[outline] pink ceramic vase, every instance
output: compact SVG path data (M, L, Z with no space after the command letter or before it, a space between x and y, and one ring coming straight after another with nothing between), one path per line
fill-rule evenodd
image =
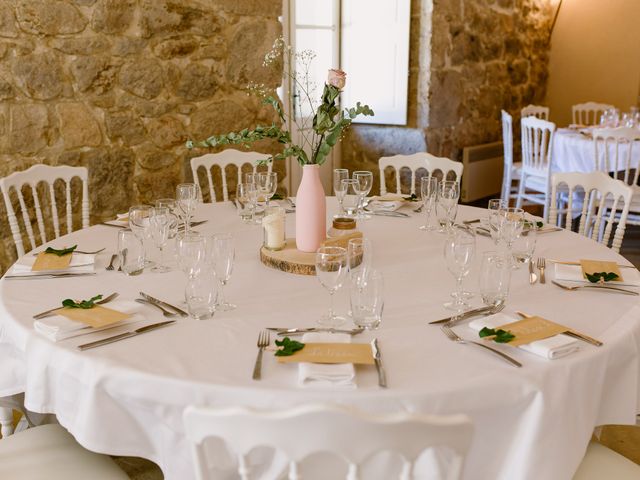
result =
M298 250L305 252L315 252L326 238L326 199L323 187L320 178L320 169L319 165L303 165L303 176L296 195L296 245Z

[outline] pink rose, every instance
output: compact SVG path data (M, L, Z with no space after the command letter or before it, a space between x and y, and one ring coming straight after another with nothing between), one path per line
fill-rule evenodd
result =
M339 90L343 89L346 83L346 74L344 71L336 69L330 69L328 72L328 76L327 83L339 89Z

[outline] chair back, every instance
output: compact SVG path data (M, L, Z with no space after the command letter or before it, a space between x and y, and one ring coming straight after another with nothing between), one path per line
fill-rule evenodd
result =
M536 175L541 176L550 170L553 146L553 140L556 128L554 123L539 119L530 116L521 119L521 141L523 170L526 172L532 172Z
M228 149L218 153L210 153L199 157L195 157L190 160L193 177L195 183L199 183L198 173L200 169L204 169L208 183L211 204L216 202L216 193L212 173L213 166L219 166L222 182L222 201L229 201L226 167L229 165L235 165L237 172L237 183L242 183L242 165L250 165L255 173L259 162L267 159L269 154L254 152L245 152L233 149ZM272 171L272 165L270 161L267 166L268 173Z
M379 160L380 184L380 194L384 196L387 192L385 178L385 169L391 166L394 170L396 175L396 193L402 193L401 184L401 172L402 168L408 168L411 172L411 177L410 194L415 194L416 190L416 172L420 169L425 169L429 177L433 176L434 172L441 171L444 179L448 177L452 171L456 180L459 184L463 170L463 164L444 157L437 157L426 152L419 152L409 155L396 155L388 157L381 157Z
M549 107L534 105L530 104L525 107L521 109L521 117L533 116L540 119L545 120L549 120Z
M52 222L54 238L58 238L61 234L56 195L55 183L57 179L65 183L66 234L73 232L73 218L71 180L76 177L80 178L82 185L82 197L81 206L82 228L89 227L88 171L85 167L51 166L39 164L35 165L24 171L15 172L4 178L0 179L0 185L6 208L10 227L18 256L24 255L25 251L22 234L16 213L11 198L11 190L15 191L24 226L30 243L30 251L38 245L49 241L45 225L45 218ZM26 185L30 187L39 239L38 244L28 209L23 193L23 189ZM39 196L38 187L39 183L44 183L48 188L49 198ZM44 217L42 205L48 208Z
M618 224L610 246L614 251L619 252L624 236L631 200L633 193L633 189L620 180L613 179L603 172L580 173L571 172L569 173L556 173L552 175L552 196L550 214L550 224L556 224L558 215L557 207L559 194L567 199L567 206L565 222L565 228L571 229L573 214L573 204L576 197L581 198L575 192L580 186L584 191L578 233L608 246L614 223ZM621 199L623 203L620 213L618 211Z
M637 185L640 172L640 130L633 128L624 127L620 128L605 128L593 130L594 150L595 169L606 173L613 172L624 172L623 181L629 185ZM634 163L634 151L636 159Z
M376 452L388 450L402 454L404 466L400 479L409 480L413 463L424 450L431 447L447 447L455 453L456 459L450 466L448 479L460 478L464 458L470 445L472 434L472 425L468 417L461 415L438 417L403 412L389 415L367 414L343 407L327 405L305 405L284 411L262 412L246 408L235 408L216 410L207 408L189 407L184 414L187 437L192 446L198 480L209 479L203 448L205 439L212 437L222 438L230 449L238 456L239 470L241 480L248 480L251 472L245 460L246 455L256 446L273 446L289 459L289 480L299 479L298 463L312 453L322 451L331 453L345 460L349 466L347 480L357 480L359 464Z
M606 109L614 108L612 105L594 102L588 102L584 103L578 104L572 106L572 120L573 124L589 126L598 124L600 116Z
M503 169L503 181L502 186L501 199L508 201L511 193L511 178L513 166L513 125L512 116L504 110L501 110L502 131L503 143L504 168Z

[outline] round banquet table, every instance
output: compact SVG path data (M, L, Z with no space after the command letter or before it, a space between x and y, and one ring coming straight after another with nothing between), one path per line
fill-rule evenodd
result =
M574 129L564 128L558 128L554 136L552 159L552 172L579 172L588 173L596 170L596 164L594 158L594 142L592 137L585 135ZM636 169L640 163L640 145L636 145L632 146L631 167ZM621 144L618 148L621 161L627 158L629 145ZM615 144L610 143L608 144L610 162L615 158ZM598 165L603 165L604 161L604 149L599 146L599 154ZM610 166L611 171L615 171L615 165ZM617 169L624 169L624 165L620 165Z
M263 235L259 226L242 224L230 202L200 206L195 218L210 220L196 229L204 233L233 232L236 242L236 263L225 295L239 307L204 322L182 317L174 325L81 353L75 346L115 331L99 332L54 343L34 332L31 316L67 298L88 298L98 293L119 292L124 299L134 299L141 290L172 303L180 303L186 279L180 271L130 277L103 269L115 249L118 229L97 225L51 242L56 246L78 244L81 249L108 248L99 256L96 277L47 280L0 280L0 397L24 391L28 410L54 414L82 445L97 452L144 457L158 463L167 479L186 480L195 476L181 418L186 405L237 406L278 409L309 402L335 402L374 412L408 411L435 414L465 413L474 420L474 438L465 466L466 479L570 479L582 459L594 427L605 424L635 424L639 395L640 304L637 297L593 291L564 291L550 283L529 285L526 269L514 271L506 312L527 311L564 324L605 342L601 348L581 343L579 352L551 361L509 346L501 346L524 365L519 370L483 350L449 341L438 328L426 322L451 315L442 305L454 288L454 279L446 269L442 253L445 236L417 229L425 217L410 212L412 218L374 217L358 226L373 243L375 265L385 276L385 313L380 329L356 336L353 341L367 342L377 336L387 372L389 389L379 389L374 367L356 367L356 390L316 389L298 386L295 364L277 364L272 355L265 355L261 382L251 380L258 332L266 326L312 326L328 307L328 295L315 278L284 273L261 265L258 250ZM565 260L592 258L629 262L608 249L572 232L539 235L536 255ZM457 220L479 218L483 210L460 206ZM344 314L348 310L346 292L338 292L335 307ZM148 323L165 319L153 308L142 307ZM477 253L494 249L490 239L477 237ZM479 259L465 283L466 289L475 290ZM478 337L467 325L455 329L466 338ZM295 217L287 215L287 232L293 237ZM336 211L335 199L329 198L328 216Z

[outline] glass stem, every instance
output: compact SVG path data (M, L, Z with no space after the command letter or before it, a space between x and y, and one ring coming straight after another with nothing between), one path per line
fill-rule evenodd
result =
M225 305L226 303L226 301L224 293L224 282L221 281L220 284L220 289L218 299L218 303L221 305Z
M159 247L160 251L160 265L158 266L163 267L164 265L164 245L163 245Z
M462 301L462 284L464 276L462 275L461 275L456 278L456 284L457 302L461 303Z
M333 291L330 291L329 294L330 298L330 302L328 315L329 319L333 319L334 315L333 306Z

